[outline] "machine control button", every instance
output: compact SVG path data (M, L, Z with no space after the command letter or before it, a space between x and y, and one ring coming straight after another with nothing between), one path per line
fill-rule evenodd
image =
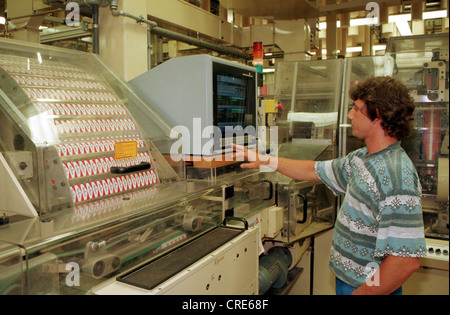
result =
M427 254L428 258L436 258L443 259L447 260L449 256L449 249L447 245L435 244L427 244Z

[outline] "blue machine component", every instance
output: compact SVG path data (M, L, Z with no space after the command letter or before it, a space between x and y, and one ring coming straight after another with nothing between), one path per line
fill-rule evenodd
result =
M272 287L277 289L283 287L287 281L288 269L292 262L292 256L289 250L283 247L274 247L269 250L268 254L260 257L259 264L259 294L262 295L264 294Z

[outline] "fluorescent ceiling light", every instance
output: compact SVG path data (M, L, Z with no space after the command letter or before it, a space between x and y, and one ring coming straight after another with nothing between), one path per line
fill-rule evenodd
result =
M347 53L358 52L362 52L362 46L357 46L355 47L347 47L346 50Z
M350 20L350 26L354 26L371 25L378 24L378 18L357 18ZM436 11L429 11L423 12L423 20L441 18L447 18L447 10L438 10ZM411 14L400 14L394 15L389 16L388 22L390 23L406 21L411 21ZM327 28L327 22L319 22L319 30L323 30ZM341 27L340 26L340 21L337 21L337 28Z
M351 19L350 22L350 26L355 26L372 25L378 25L379 23L379 19L377 18L360 18L356 19Z
M385 50L386 49L386 45L385 44L381 44L379 45L373 45L372 50L373 48L373 51Z
M445 18L447 17L447 10L439 10L437 11L433 11L423 12L423 17L424 21L426 19Z
M388 21L389 23L400 22L406 22L411 21L411 14L401 14L399 15L395 15L389 16Z
M234 21L234 10L232 9L228 9L227 12L227 22L229 23L233 23Z
M411 36L412 34L411 28L410 27L408 23L408 21L397 21L395 23L399 31L401 36Z
M401 36L408 36L412 35L411 29L407 21L411 21L411 14L399 14L401 15L397 15L389 16L388 22L391 23L395 23L397 28L400 33Z
M443 18L447 17L447 10L438 10L436 11L429 11L423 12L422 18L423 20L439 18ZM398 14L400 15L395 15L389 16L389 23L403 21L411 21L411 14Z
M269 69L263 69L263 73L274 73L275 71L275 69L271 68L267 68Z
M327 27L327 22L320 22L319 25L319 30L325 30ZM336 23L336 27L339 28L340 26L340 21L337 21Z

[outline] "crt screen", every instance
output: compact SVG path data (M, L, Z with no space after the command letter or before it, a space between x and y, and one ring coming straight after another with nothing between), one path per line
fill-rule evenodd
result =
M233 127L238 126L245 128L246 102L246 83L244 79L232 76L219 74L217 77L217 125L224 134L225 130L225 126L229 126Z

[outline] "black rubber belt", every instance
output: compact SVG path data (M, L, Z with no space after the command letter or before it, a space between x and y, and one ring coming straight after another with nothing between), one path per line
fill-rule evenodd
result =
M220 226L187 244L136 270L117 278L117 281L145 289L151 290L163 282L167 280L188 267L197 261L231 240L243 232L243 229L239 229Z

